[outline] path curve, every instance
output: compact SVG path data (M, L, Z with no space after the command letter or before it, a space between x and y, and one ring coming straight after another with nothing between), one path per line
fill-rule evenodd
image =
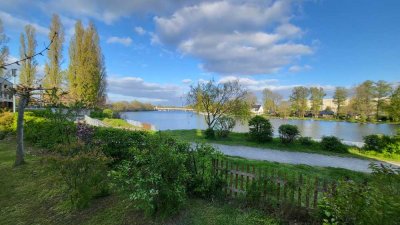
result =
M371 172L368 165L372 162L378 163L382 163L386 165L398 166L384 162L379 161L375 160L368 160L346 157L332 156L312 153L294 152L279 150L268 149L251 147L243 146L235 146L216 144L210 144L219 150L226 155L232 156L236 156L254 160L261 160L292 164L304 164L312 166L331 167L342 168L355 171L364 172Z

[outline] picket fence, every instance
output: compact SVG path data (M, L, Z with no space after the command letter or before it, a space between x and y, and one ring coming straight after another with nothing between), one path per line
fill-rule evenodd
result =
M280 205L286 204L307 209L316 209L318 206L318 202L322 197L325 192L331 191L335 191L337 183L316 177L310 178L300 174L289 174L281 172L277 170L268 170L255 167L257 166L246 164L240 164L226 159L222 159L213 159L212 162L213 173L223 179L226 183L224 190L227 197L235 198L240 197L245 197L250 194L259 193L255 195L261 200Z

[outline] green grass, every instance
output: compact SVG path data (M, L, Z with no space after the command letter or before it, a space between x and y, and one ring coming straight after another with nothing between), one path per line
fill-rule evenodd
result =
M265 214L253 209L241 209L233 205L217 202L209 202L204 200L190 199L179 213L168 218L150 218L145 216L140 212L134 210L129 203L125 202L115 193L105 197L94 199L88 207L80 211L71 210L66 207L67 200L62 188L58 182L59 176L52 171L48 170L39 150L28 145L26 157L26 164L15 168L14 165L16 144L14 138L8 138L0 141L0 224L83 224L87 225L116 224L160 224L183 225L231 224L235 225L270 224L279 224L276 220Z
M313 144L308 146L302 145L298 142L295 142L291 144L285 144L280 142L279 138L274 138L272 142L260 143L252 141L249 141L246 133L240 133L232 132L227 138L205 139L202 130L168 130L166 131L162 131L162 133L167 134L171 136L185 141L205 143L213 143L226 145L241 146L245 146L261 148L281 150L297 152L316 153L327 155L332 155L344 157L352 157L364 159L374 159L391 162L400 163L400 156L390 156L373 152L361 152L355 147L349 147L349 153L338 153L326 151L322 149L320 144L314 141Z
M263 171L267 170L269 173L273 171L281 174L285 174L289 176L297 176L301 174L309 178L313 178L317 177L329 181L335 181L348 178L355 181L361 182L369 178L370 175L366 173L358 172L340 168L326 167L318 167L314 166L302 165L287 164L274 162L254 160L250 160L237 157L225 157L231 162L236 163L240 165L245 165L254 166L256 171L256 172L261 169Z
M142 130L142 128L134 126L130 124L126 121L122 119L117 119L105 118L101 121L104 123L109 126L116 128L122 128L138 130Z

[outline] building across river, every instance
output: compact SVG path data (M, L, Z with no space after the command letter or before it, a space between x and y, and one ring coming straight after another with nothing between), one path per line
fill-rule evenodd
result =
M13 106L13 98L12 94L7 92L7 89L11 87L12 87L13 84L9 81L5 79L0 77L0 108L12 108Z

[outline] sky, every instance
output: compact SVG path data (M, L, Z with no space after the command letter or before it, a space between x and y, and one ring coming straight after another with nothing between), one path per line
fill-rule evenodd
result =
M330 98L336 86L352 87L368 79L376 81L381 79L394 83L400 82L400 0L245 0L112 0L42 0L0 0L0 16L6 33L9 38L10 60L19 58L19 36L26 24L32 24L37 30L38 51L48 42L48 29L53 12L59 14L65 30L65 39L62 68L68 68L68 44L74 33L74 25L77 18L86 24L90 21L94 21L100 36L100 43L105 58L108 77L108 101L138 100L160 105L184 105L189 86L212 79L221 83L238 79L244 87L258 96L261 103L261 93L264 88L268 88L287 97L294 86L314 86L323 87ZM39 66L39 73L42 73L46 57L38 58Z

